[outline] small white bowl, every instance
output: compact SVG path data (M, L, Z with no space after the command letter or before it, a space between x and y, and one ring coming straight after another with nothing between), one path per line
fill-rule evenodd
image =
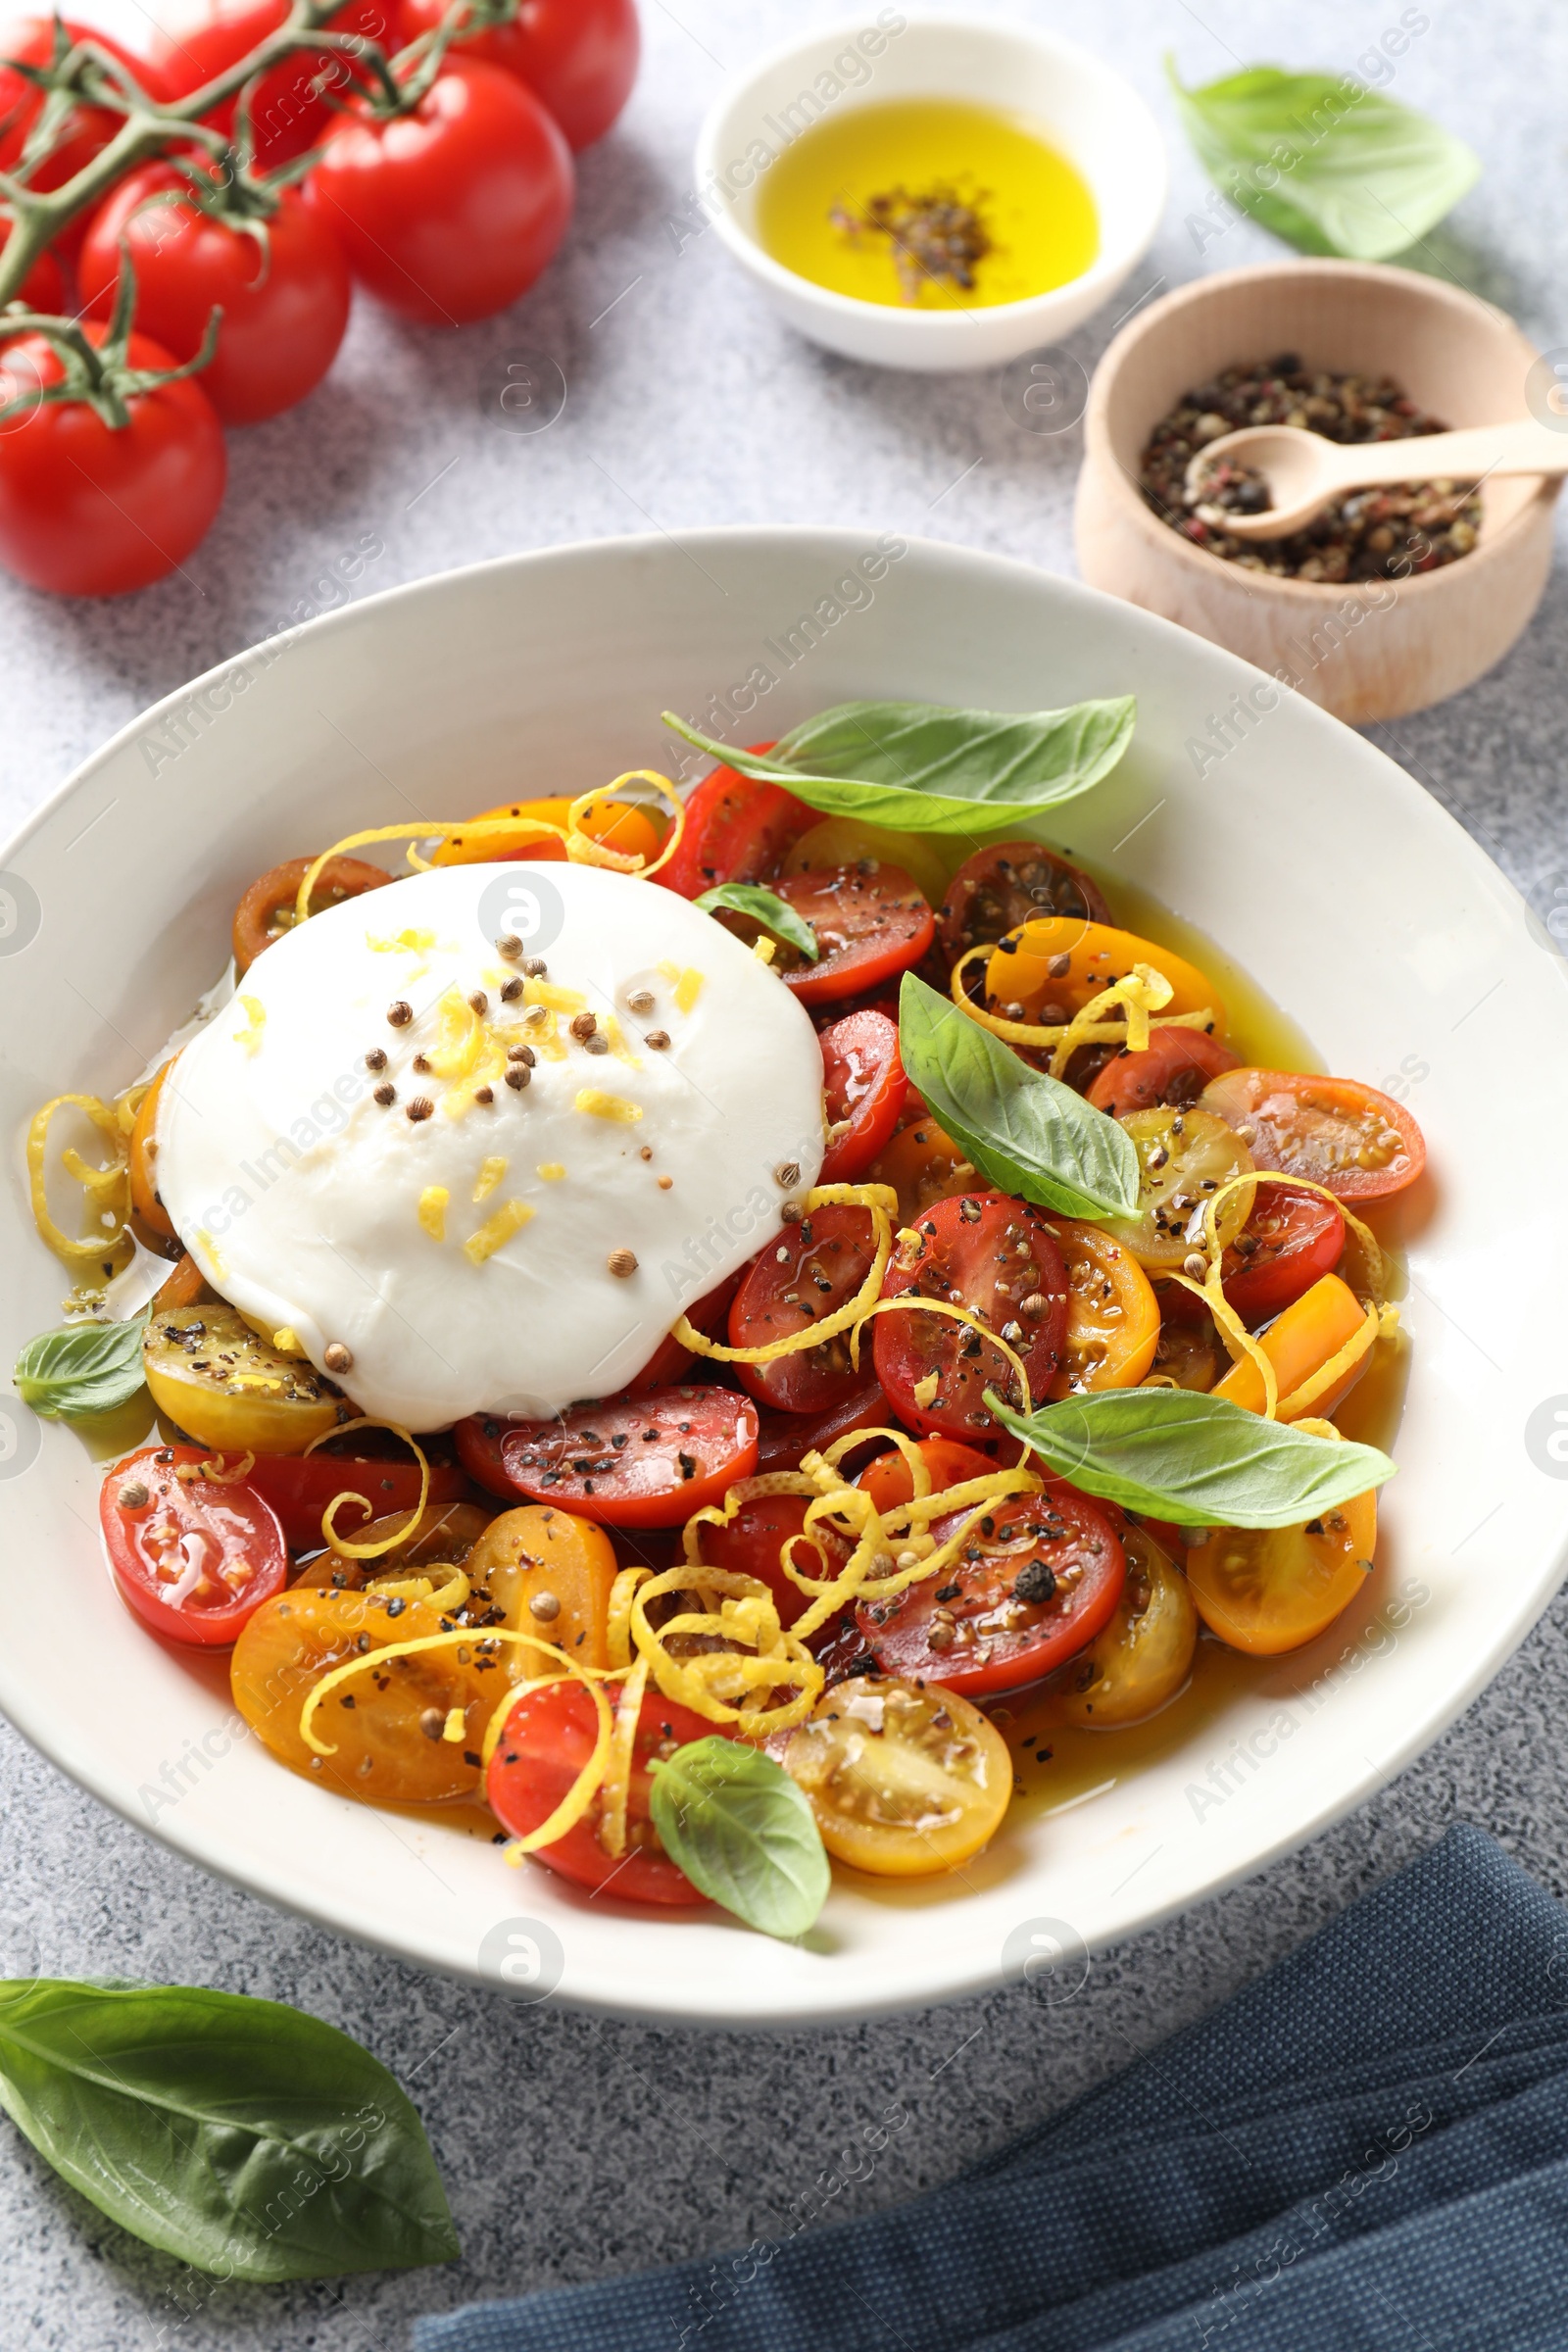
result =
M997 367L1071 331L1113 294L1150 247L1168 187L1166 154L1160 128L1143 101L1121 76L1072 43L1006 23L943 16L914 17L887 8L770 52L710 110L698 141L693 228L709 222L788 322L811 339L858 361L917 370L941 371ZM756 190L766 169L805 129L844 109L913 97L939 97L995 106L1030 118L1087 180L1099 215L1100 250L1091 269L1058 287L1018 302L969 310L931 311L872 304L820 287L772 260L758 240Z

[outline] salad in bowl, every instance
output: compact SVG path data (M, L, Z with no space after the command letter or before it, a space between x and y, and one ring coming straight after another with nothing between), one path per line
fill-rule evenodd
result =
M573 799L526 798L469 818L391 824L295 854L252 884L234 911L228 970L136 1081L113 1099L65 1095L38 1107L26 1148L37 1229L76 1277L70 1321L23 1350L16 1385L34 1409L88 1425L145 1394L152 1428L106 1469L99 1511L112 1582L153 1639L226 1659L236 1709L280 1765L368 1805L486 1809L503 1855L652 1912L712 1900L780 1936L807 1931L838 1867L903 1880L957 1872L994 1837L1020 1786L1019 1713L1109 1736L1149 1722L1188 1687L1200 1641L1264 1659L1312 1642L1364 1589L1390 1457L1335 1421L1357 1380L1399 1345L1376 1205L1420 1178L1426 1149L1406 1108L1355 1079L1265 1065L1202 964L1040 831L1117 764L1135 722L1130 700L1013 715L908 704L845 704L745 752L668 723L717 764L684 795L648 769Z

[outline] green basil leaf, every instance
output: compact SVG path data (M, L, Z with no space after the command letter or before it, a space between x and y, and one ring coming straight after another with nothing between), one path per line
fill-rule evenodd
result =
M1167 72L1190 143L1213 181L1241 208L1302 252L1378 262L1406 251L1442 220L1480 175L1480 161L1465 143L1431 119L1348 77L1254 66L1192 90L1183 87L1168 57Z
M759 886L733 883L718 886L698 897L694 905L710 913L722 908L749 916L769 932L794 947L811 962L819 959L820 950L815 931L793 907L771 891Z
M897 830L966 834L1018 823L1095 786L1121 760L1133 732L1136 703L1127 697L1087 702L1059 710L1010 715L914 703L854 703L836 707L789 731L767 755L730 749L665 710L662 720L686 741L743 775L782 784L812 808Z
M754 1927L778 1937L797 1938L812 1926L829 1891L830 1868L808 1800L791 1777L770 1757L738 1741L710 1736L685 1745L652 1773L651 1817L665 1850L698 1888Z
M1272 1421L1215 1396L1179 1390L1136 1389L1084 1394L1020 1416L987 1390L984 1401L999 1421L1031 1446L1056 1476L1127 1509L1189 1526L1228 1526L1268 1529L1298 1525L1393 1477L1396 1466L1386 1454L1363 1444L1326 1439Z
M905 974L900 997L900 1050L904 1070L935 1118L962 1147L969 1160L999 1189L1072 1217L1086 1219L1138 1215L1141 1167L1133 1141L1122 1126L1065 1085L1029 1067L1002 1042L912 973Z
M41 1980L0 1983L0 2102L40 2154L96 2207L134 2235L203 2271L261 2283L446 2262L460 2252L445 2194L416 2111L387 2070L348 2036L288 2005L198 1987L129 1986Z
M39 1335L22 1348L13 1375L18 1396L40 1417L72 1420L106 1413L127 1401L143 1385L142 1344L147 1318L145 1313L127 1321L108 1324L78 1323Z

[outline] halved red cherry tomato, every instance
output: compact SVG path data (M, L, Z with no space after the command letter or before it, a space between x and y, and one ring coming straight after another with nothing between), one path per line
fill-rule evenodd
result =
M1043 1211L1000 1193L973 1193L935 1202L913 1229L921 1239L917 1254L896 1251L883 1284L883 1298L928 1298L964 1305L1006 1339L1027 1369L1032 1398L1044 1398L1060 1361L1066 1326L1068 1284L1064 1262ZM973 1441L991 1436L995 1426L982 1398L987 1387L1008 1399L1017 1390L1014 1369L997 1346L949 1314L912 1311L879 1315L874 1325L874 1360L879 1379L904 1422L921 1435L942 1435Z
M785 1228L753 1260L729 1312L729 1343L738 1348L762 1347L823 1320L858 1293L871 1271L876 1249L870 1212L849 1204L831 1204ZM858 1370L851 1361L849 1334L844 1333L821 1344L755 1364L743 1363L735 1367L748 1393L776 1409L801 1414L823 1414L863 1389L869 1366Z
M198 1447L145 1447L109 1470L100 1493L100 1517L110 1562L121 1595L143 1623L168 1640L208 1648L231 1644L255 1610L284 1588L288 1564L282 1530L272 1509L251 1483L181 1480L176 1473L211 1461Z
M634 1396L677 1383L694 1360L693 1352L681 1345L670 1332L662 1341L640 1373L626 1385L626 1394ZM684 1310L686 1318L703 1336L713 1337L722 1328L729 1305L745 1271L741 1268Z
M623 107L635 81L640 52L639 24L634 0L523 0L514 19L463 44L463 51L514 74L532 89L556 119L573 149L581 149L607 133ZM403 39L410 41L440 24L446 0L404 0L402 15Z
M921 1440L917 1448L931 1481L931 1493L994 1472L996 1464L990 1457L952 1438L932 1437ZM858 1475L856 1484L870 1493L880 1513L895 1509L908 1502L913 1496L913 1478L901 1448L893 1447L875 1457Z
M1112 919L1106 901L1091 877L1059 856L1030 841L1014 840L997 844L972 855L954 875L938 912L938 939L947 967L979 943L1000 941L1027 921L1056 914L1109 925Z
M761 1416L758 1466L759 1474L795 1468L807 1450L822 1450L855 1431L893 1426L898 1419L891 1402L868 1368L867 1351L862 1349L862 1384L839 1403L814 1416L765 1410ZM849 1458L855 1459L858 1449L853 1449Z
M813 927L821 950L819 961L786 964L787 949L775 960L775 969L803 1003L814 1005L879 987L920 961L933 940L935 919L930 906L909 875L891 863L865 860L856 866L780 876L770 887Z
M693 900L717 885L732 882L756 883L768 879L796 840L818 820L818 813L782 787L749 778L722 765L701 780L686 799L683 834L673 857L655 879L682 896ZM770 740L747 748L760 755L773 749Z
M707 1564L752 1576L770 1587L782 1625L788 1628L811 1605L812 1596L801 1591L786 1574L781 1559L782 1547L791 1537L803 1537L792 1555L800 1572L818 1581L839 1573L851 1555L851 1545L830 1529L815 1527L808 1538L803 1534L808 1497L789 1494L758 1496L742 1505L726 1526L705 1525L701 1531L701 1555Z
M381 1458L361 1449L345 1454L320 1450L309 1455L257 1454L246 1480L275 1514L290 1551L310 1551L322 1546L321 1518L333 1498L343 1493L364 1496L371 1508L346 1502L334 1518L334 1527L344 1538L355 1539L369 1518L412 1513L419 1499L419 1469L403 1451L395 1458ZM430 1464L427 1503L432 1507L465 1501L469 1494L468 1477L459 1465L437 1461Z
M651 1822L649 1760L710 1736L727 1736L724 1729L650 1690L640 1709L628 1790L626 1850L612 1858L601 1843L602 1799L597 1793L582 1818L557 1841L536 1850L536 1859L577 1884L632 1901L668 1905L696 1904L706 1900L664 1852ZM598 1731L594 1699L580 1684L558 1681L521 1698L508 1716L488 1769L485 1794L500 1823L514 1836L526 1836L553 1814L590 1759ZM619 1696L618 1685L605 1689L612 1706Z
M1317 1194L1290 1190L1281 1184L1258 1187L1255 1207L1246 1229L1224 1255L1222 1272L1226 1298L1245 1323L1253 1327L1271 1320L1337 1267L1345 1246L1345 1219L1334 1202Z
M265 873L245 891L235 909L231 938L237 972L242 975L259 955L294 926L298 889L314 859L302 858L288 859ZM312 914L389 882L394 878L382 868L351 857L334 857L324 865L309 900Z
M603 1524L652 1529L681 1525L694 1511L720 1500L729 1485L752 1474L757 1460L759 1426L755 1404L735 1391L713 1387L684 1386L578 1405L555 1420L506 1423L499 1443L503 1469L516 1495L564 1507Z
M878 1011L866 1010L849 1014L821 1031L826 1113L831 1137L818 1179L823 1184L853 1182L863 1173L891 1138L909 1091L900 1056L897 1023Z
M1419 1127L1406 1109L1387 1095L1358 1082L1343 1078L1246 1067L1227 1072L1205 1087L1200 1105L1226 1120L1247 1145L1257 1167L1296 1175L1323 1185L1345 1200L1373 1200L1396 1193L1414 1182L1425 1166L1426 1149Z
M1090 1103L1116 1118L1136 1110L1161 1106L1186 1107L1195 1102L1212 1077L1239 1066L1239 1057L1204 1031L1171 1027L1153 1027L1145 1053L1119 1052L1098 1072L1086 1095Z
M862 1603L857 1612L859 1628L884 1672L942 1686L971 1697L1034 1684L1093 1640L1112 1616L1126 1579L1126 1557L1112 1519L1103 1508L1062 1482L1051 1481L1042 1494L1007 1497L975 1525L960 1559L947 1571L914 1585L891 1601ZM931 1532L942 1542L963 1524L965 1512L935 1522Z

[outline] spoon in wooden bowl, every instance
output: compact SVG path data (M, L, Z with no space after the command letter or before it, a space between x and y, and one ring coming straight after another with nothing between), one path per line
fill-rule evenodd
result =
M1223 509L1223 531L1239 539L1262 541L1287 537L1304 528L1324 507L1359 488L1442 479L1470 484L1492 474L1560 475L1568 471L1568 425L1554 427L1528 419L1391 440L1341 444L1306 429L1282 424L1248 427L1217 437L1193 457L1185 476L1189 501L1200 503L1210 469L1220 461L1258 472L1268 485L1273 504L1259 514Z

